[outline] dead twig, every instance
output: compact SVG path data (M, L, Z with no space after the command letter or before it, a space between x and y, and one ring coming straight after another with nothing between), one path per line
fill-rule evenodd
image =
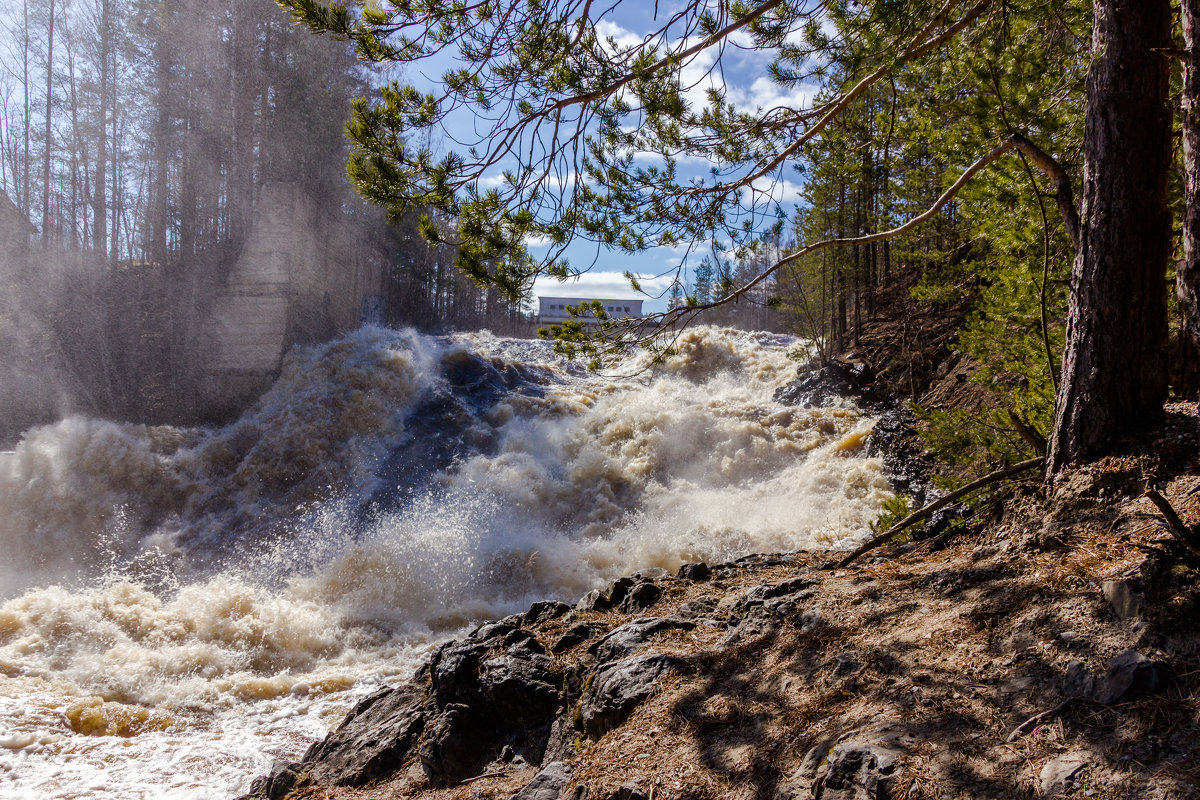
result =
M1044 711L1031 717L1022 723L1009 734L1004 741L1007 743L1013 743L1024 735L1032 730L1039 724L1046 719L1058 716L1070 704L1077 698L1068 698L1049 710Z
M500 771L494 771L485 773L462 780L459 785L464 785L485 779L504 776L506 772Z
M1045 457L1036 457L993 472L963 487L940 498L911 514L867 542L838 562L837 568L844 568L867 552L885 544L898 533L908 527L925 519L942 508L985 487L1027 470L1042 466L1045 462Z
M1145 492L1145 497L1151 501L1159 510L1166 524L1168 531L1196 558L1200 558L1200 533L1194 528L1185 524L1168 500L1152 487Z

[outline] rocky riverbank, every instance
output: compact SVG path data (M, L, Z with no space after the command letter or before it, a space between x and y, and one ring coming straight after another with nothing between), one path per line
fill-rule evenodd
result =
M1076 472L1050 495L1036 481L1019 488L985 525L956 536L892 546L845 570L832 569L827 553L753 556L730 564L685 566L675 577L652 571L625 578L575 604L543 603L442 646L411 680L365 699L336 731L303 757L257 780L248 798L486 798L624 800L659 798L919 798L1071 796L1106 798L1200 798L1200 625L1200 577L1174 552L1142 492L1149 473L1188 522L1200 520L1200 477L1194 464L1200 441L1194 413L1180 409L1149 443Z

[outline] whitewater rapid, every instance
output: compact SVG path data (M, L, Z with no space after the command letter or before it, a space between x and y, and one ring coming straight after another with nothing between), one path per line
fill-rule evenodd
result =
M547 343L470 333L446 338L372 328L290 355L276 384L236 422L214 430L129 425L75 417L27 432L17 449L0 457L0 798L231 798L278 759L294 759L372 687L408 674L435 643L476 622L521 610L537 599L572 600L623 573L702 560L716 564L748 553L848 547L861 540L890 490L878 460L866 457L863 446L873 422L849 406L807 410L780 406L771 394L794 375L798 342L788 337L700 328L684 333L671 360L655 365L641 352L601 376L553 356Z

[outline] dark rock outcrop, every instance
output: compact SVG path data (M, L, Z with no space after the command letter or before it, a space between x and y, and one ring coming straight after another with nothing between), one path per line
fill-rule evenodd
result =
M776 391L773 397L777 402L809 408L818 407L850 397L874 396L872 383L874 376L873 372L864 362L840 361L831 360L814 367L802 368L798 377Z
M669 630L692 630L696 624L686 620L670 618L643 618L629 622L614 629L597 642L588 648L588 652L596 656L598 663L604 663L630 655L639 647L644 644L655 634Z
M666 674L681 669L685 663L682 659L660 654L647 654L601 665L582 700L581 715L584 730L591 738L598 738L608 731L624 722L641 702L650 696L658 680Z
M559 800L570 781L572 774L572 769L565 762L557 761L546 765L525 787L511 797L510 800Z
M313 765L307 771L316 782L332 785L358 785L388 774L399 767L405 760L421 735L434 709L426 693L411 684L394 689L383 689L367 697L354 708L343 724L323 741L310 747L301 761L301 765Z
M1110 660L1105 675L1095 682L1094 699L1103 705L1108 705L1135 700L1160 691L1170 683L1172 677L1169 665L1151 660L1134 650L1127 650Z

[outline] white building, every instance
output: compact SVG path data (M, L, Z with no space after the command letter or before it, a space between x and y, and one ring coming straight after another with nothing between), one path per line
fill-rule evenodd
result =
M538 324L560 324L573 318L567 310L567 306L576 307L584 303L590 303L591 299L541 296L539 302ZM627 317L633 318L642 317L642 299L598 299L611 319L619 319ZM591 319L590 314L582 318L585 322Z

